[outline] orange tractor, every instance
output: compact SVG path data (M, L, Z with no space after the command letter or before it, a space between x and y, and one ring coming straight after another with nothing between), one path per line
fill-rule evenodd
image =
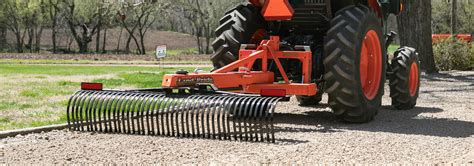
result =
M420 83L420 72L418 56L414 48L402 47L395 52L393 59L388 59L387 50L396 33L387 31L386 24L387 17L391 14L399 14L404 9L401 0L250 0L250 2L238 6L227 12L220 22L213 45L215 52L211 58L215 69L210 73L204 73L181 71L163 77L162 88L119 91L115 90L103 90L101 83L82 83L82 90L71 97L67 112L68 121L72 130L184 137L193 137L234 140L275 141L273 119L274 110L278 102L295 95L301 105L317 105L322 99L323 92L329 95L328 103L336 116L347 122L362 123L373 120L380 108L386 79L390 81L390 94L393 106L398 109L411 109L416 105Z

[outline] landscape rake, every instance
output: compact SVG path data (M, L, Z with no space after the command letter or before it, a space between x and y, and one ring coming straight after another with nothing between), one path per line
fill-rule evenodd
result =
M300 105L307 106L317 105L322 99L323 93L327 92L329 106L337 117L344 121L352 123L365 123L374 119L381 107L386 80L390 81L390 96L394 107L398 109L410 109L415 107L419 93L421 69L418 54L415 49L405 46L398 49L394 54L393 59L389 59L387 52L388 47L394 40L396 33L387 31L387 19L390 14L400 14L404 8L401 0L251 0L226 12L224 17L219 21L220 25L215 32L215 40L212 44L214 52L211 57L214 69L209 73L178 71L174 74L168 74L163 77L161 88L122 91L114 90L104 90L101 83L82 83L82 90L73 95L69 101L67 112L68 122L71 130L130 134L204 138L227 140L260 141L275 142L273 118L276 105L281 101L286 101L295 95Z
M232 95L185 95L158 93L149 90L139 91L114 91L80 90L70 98L67 111L67 118L69 123L70 129L78 131L91 131L95 132L166 136L228 140L261 141L266 141L273 142L275 139L272 119L276 104L280 98L270 97L256 97Z

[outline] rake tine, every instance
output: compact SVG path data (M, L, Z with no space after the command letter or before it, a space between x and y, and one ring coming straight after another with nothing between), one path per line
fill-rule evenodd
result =
M100 114L98 114L101 109L102 103L104 102L104 98L105 98L108 92L107 92L100 94L98 100L97 99L93 109L93 123L90 125L93 125L93 130L95 131L99 131L98 126L97 128L98 123L97 121L101 122L100 121Z
M68 123L69 129L73 130L72 126L73 128L72 124L74 124L75 120L73 114L74 116L74 108L77 98L85 92L83 91L77 91L79 92L75 92L69 100L68 103L66 115Z

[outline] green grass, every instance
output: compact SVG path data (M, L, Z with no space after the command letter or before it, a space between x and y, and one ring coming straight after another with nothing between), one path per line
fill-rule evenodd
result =
M100 82L104 83L105 88L119 88L123 87L132 88L149 88L160 87L162 78L164 74L173 73L181 68L172 68L168 67L164 68L154 67L124 66L81 66L75 65L71 66L65 65L36 65L14 64L12 65L0 65L0 76L7 79L0 79L0 84L4 90L0 91L0 131L5 130L25 128L64 123L66 122L65 109L67 105L69 95L78 90L81 82L87 81ZM193 68L182 68L192 72Z
M389 46L388 50L388 54L393 54L399 47L400 49L400 45L397 45L393 44Z
M159 64L163 63L168 64L191 65L197 65L195 64L203 65L210 64L210 61L184 61L166 60L161 62L155 61L104 61L82 60L52 60L42 59L38 60L34 59L0 59L0 64L104 64L102 65L110 64L145 64L143 65L151 64L149 65L155 64Z
M30 65L14 64L9 65L0 65L0 73L5 74L30 74L59 76L87 75L93 75L114 74L128 72L169 72L176 71L178 68L166 67L162 68L154 67L148 67L126 66L77 66L71 65L73 66L63 65ZM186 68L189 70L194 70L191 68Z

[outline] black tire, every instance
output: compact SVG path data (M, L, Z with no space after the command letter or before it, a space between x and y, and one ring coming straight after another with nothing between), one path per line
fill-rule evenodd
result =
M331 22L331 27L328 31L324 48L325 56L324 63L325 69L326 91L329 96L329 104L335 115L347 122L358 123L364 123L373 120L381 106L381 102L384 89L385 78L387 57L383 39L382 25L380 23L376 13L365 6L359 5L344 8L337 12L335 17ZM382 55L380 55L382 60L380 82L379 86L373 99L368 99L364 93L361 83L360 67L361 47L367 33L372 30L375 31L380 43Z
M258 29L266 29L266 24L264 19L260 13L260 9L254 6L249 3L244 3L229 11L226 14L220 21L220 25L215 31L216 38L212 44L214 50L214 54L210 56L212 61L215 69L220 68L237 60L239 55L239 51L241 44L258 44L256 43L250 43L252 37Z
M420 78L421 74L419 57L418 54L414 48L406 47L401 47L394 53L394 57L391 62L391 68L392 72L389 74L390 84L390 96L392 99L392 104L396 109L403 110L411 109L415 107L418 99L420 86ZM411 67L415 62L417 66L418 79L417 84L416 91L414 95L410 92L410 80L409 78L412 71Z

